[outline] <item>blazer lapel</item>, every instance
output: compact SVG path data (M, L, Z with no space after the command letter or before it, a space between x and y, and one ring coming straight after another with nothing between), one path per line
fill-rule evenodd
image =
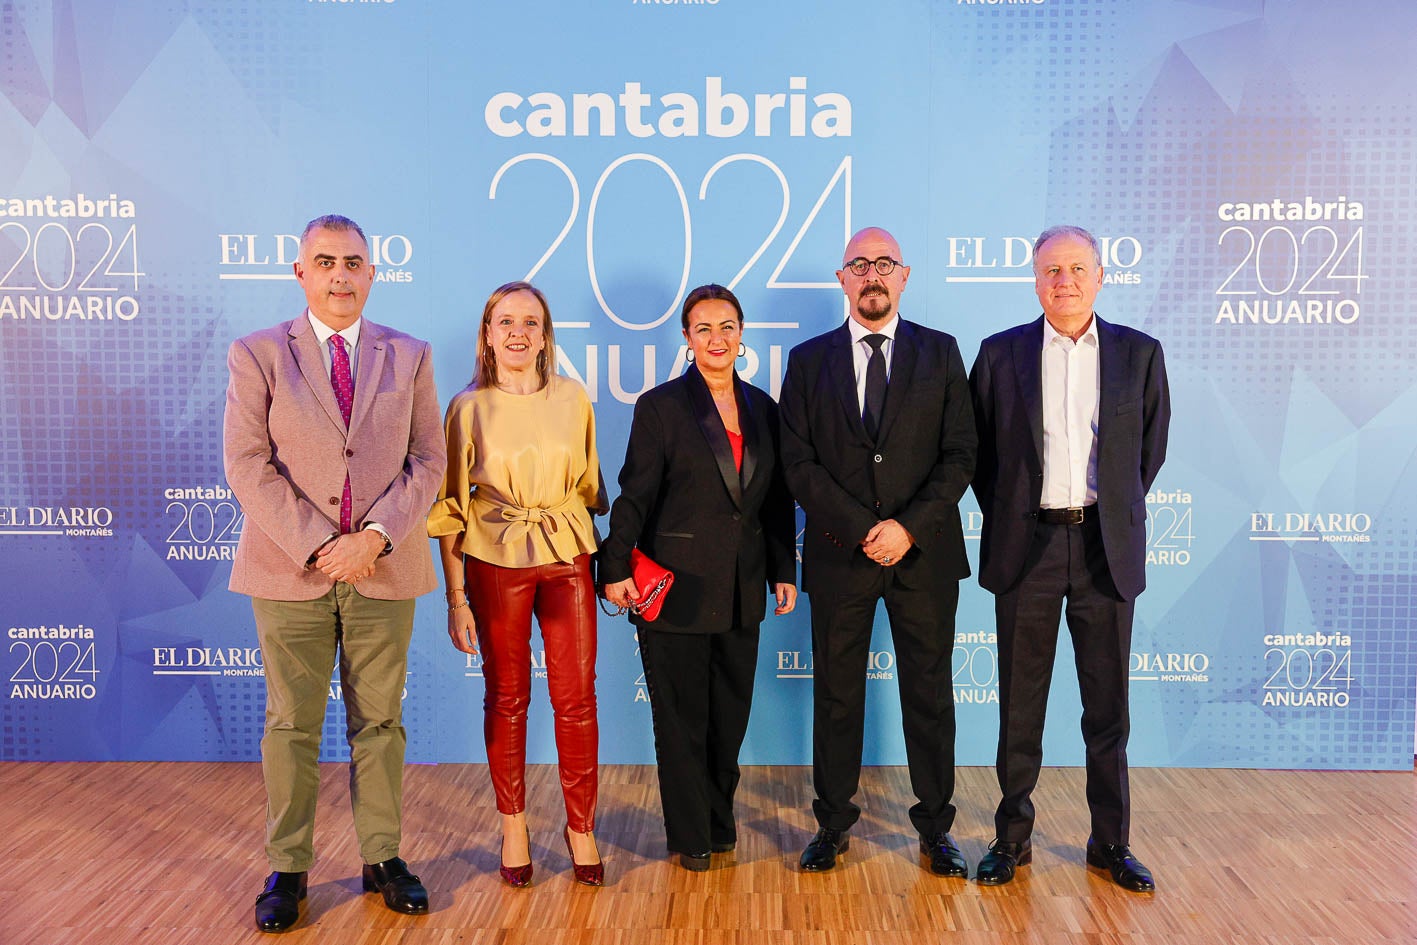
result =
M918 346L913 325L900 318L898 322L892 349L886 396L876 442L884 442L893 422L900 413L915 370Z
M848 327L844 324L831 335L831 342L827 357L827 367L832 387L835 391L847 416L847 428L863 441L869 443L870 439L865 430L858 398L851 339Z
M725 428L706 383L696 367L684 373L684 380L696 421L710 448L723 481L736 507L742 508L742 489Z
M1128 369L1128 353L1120 341L1119 334L1113 326L1094 315L1097 327L1099 347L1099 375L1098 438L1100 442L1110 428L1110 420L1115 414L1118 401L1127 387Z
M319 349L319 343L305 313L290 323L289 334L289 347L299 369L315 398L335 425L341 430L345 431L345 424L328 374L324 366L322 353Z
M379 326L366 321L362 325L358 346L350 429L355 429L369 412L374 400L386 353L386 345L383 332Z
M743 439L743 453L741 473L738 477L744 491L748 489L758 464L759 452L765 432L759 429L759 419L753 412L744 386L735 371L734 380L735 390L739 413L739 421Z
M1022 334L1015 338L1012 346L1015 374L1021 398L1026 406L1035 451L1041 465L1043 454L1043 437L1041 360L1042 352L1043 320L1041 317L1023 329Z

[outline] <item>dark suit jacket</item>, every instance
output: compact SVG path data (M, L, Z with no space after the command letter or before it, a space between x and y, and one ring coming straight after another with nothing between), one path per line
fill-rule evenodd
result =
M611 511L609 536L599 551L599 578L608 585L630 577L630 550L637 545L648 556L675 573L675 582L652 629L670 632L711 633L760 624L765 614L766 588L773 583L795 583L795 511L778 462L778 407L764 391L735 379L740 425L744 438L741 476L735 468L727 433L704 380L695 367L641 395L636 404L624 463L619 478L621 492ZM733 611L735 580L740 591L738 611Z
M970 377L980 441L979 465L973 486L983 514L980 566L980 585L996 594L1008 591L1022 576L1036 526L1043 482L1042 367L1043 317L984 339ZM1161 345L1148 334L1097 319L1100 389L1097 438L1098 512L1110 575L1123 599L1133 600L1145 587L1146 496L1165 458L1170 413L1169 394Z
M911 533L916 545L895 568L900 579L912 586L970 575L957 504L974 473L976 438L965 369L954 337L901 319L898 324L878 441L873 443L864 428L858 403L849 329L846 324L798 345L790 352L781 398L783 460L789 489L807 514L803 545L803 589L867 589L879 575L879 567L858 548L868 531L881 520L895 518Z

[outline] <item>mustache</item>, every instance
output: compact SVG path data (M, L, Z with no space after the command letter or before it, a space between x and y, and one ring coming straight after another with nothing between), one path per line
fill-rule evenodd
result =
M864 287L858 295L863 298L869 295L888 295L887 291L883 285L877 283L873 283Z

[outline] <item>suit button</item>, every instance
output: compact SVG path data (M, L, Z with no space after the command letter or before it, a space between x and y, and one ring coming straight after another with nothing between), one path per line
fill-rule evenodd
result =
M339 505L342 500L338 497L330 497L327 502L331 505Z
M874 462L879 463L883 462L883 458L881 454L877 453L874 457Z
M354 455L354 451L351 449L346 449L345 454L347 457L351 457Z
M740 521L742 516L738 513L733 513L731 517L733 521Z

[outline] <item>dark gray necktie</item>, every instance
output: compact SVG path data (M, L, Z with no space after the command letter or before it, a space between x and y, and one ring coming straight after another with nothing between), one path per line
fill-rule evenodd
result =
M885 358L881 347L887 339L885 335L872 333L864 337L864 341L871 346L872 350L867 363L864 405L862 419L867 433L874 441L877 437L887 388L887 376Z

